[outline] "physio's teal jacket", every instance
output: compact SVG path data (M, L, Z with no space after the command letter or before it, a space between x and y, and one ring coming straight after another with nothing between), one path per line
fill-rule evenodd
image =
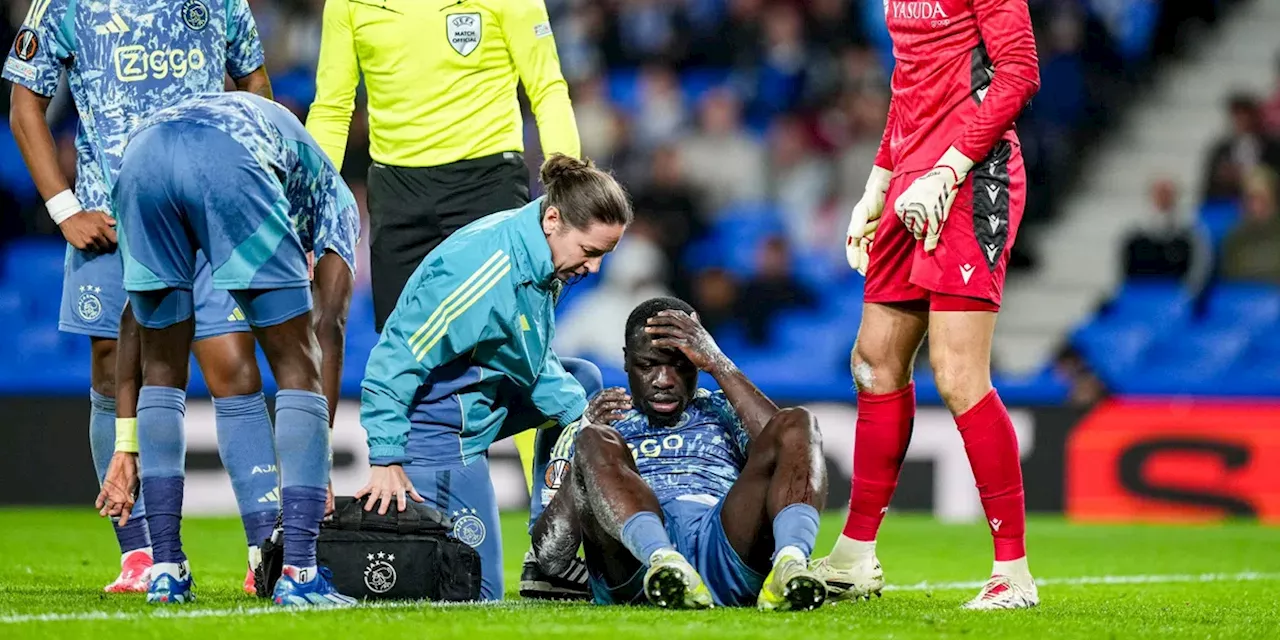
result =
M466 464L485 453L502 432L510 403L517 402L564 426L580 418L587 402L581 385L567 373L550 347L554 334L554 306L564 284L555 277L551 253L541 226L542 197L521 208L490 215L455 232L424 259L407 283L370 356L362 384L361 423L367 433L371 464L380 465L404 463L426 457L431 464L451 459ZM416 443L406 451L413 430Z

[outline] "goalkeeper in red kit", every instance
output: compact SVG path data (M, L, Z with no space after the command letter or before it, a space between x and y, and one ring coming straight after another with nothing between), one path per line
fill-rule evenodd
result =
M851 266L866 275L863 316L850 364L859 395L850 512L843 531L830 556L814 563L835 598L862 598L881 591L885 580L875 552L876 534L895 488L912 430L915 408L912 363L926 333L937 386L961 433L994 542L995 562L990 580L966 607L974 609L1024 608L1038 604L1038 595L1026 561L1024 494L1015 432L1008 413L991 382L990 353L1009 255L1024 208L1027 178L1013 122L1039 87L1037 53L1026 0L886 0L886 19L896 60L888 122L864 196L853 210L846 247Z

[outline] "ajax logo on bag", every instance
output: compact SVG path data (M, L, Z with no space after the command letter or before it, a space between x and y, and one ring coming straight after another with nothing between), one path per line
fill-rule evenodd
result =
M386 554L382 552L375 554L367 554L368 564L364 572L364 581L366 586L371 592L381 594L390 590L396 585L397 575L392 563L395 559L394 554Z

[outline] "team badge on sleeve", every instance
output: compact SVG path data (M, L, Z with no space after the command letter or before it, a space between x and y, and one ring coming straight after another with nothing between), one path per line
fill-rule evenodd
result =
M40 44L37 34L31 28L23 28L19 32L15 39L13 47L14 55L17 59L23 62L28 62L34 58L38 52Z
M465 57L474 51L479 45L482 35L482 17L480 13L459 13L446 16L448 42L455 51Z
M186 0L181 8L181 16L184 22L190 29L198 31L204 29L209 22L210 14L208 7L202 0Z
M534 25L534 34L536 38L541 38L551 36L553 32L549 21L545 21Z
M570 461L563 458L558 458L551 461L548 465L544 479L545 485L548 489L557 490L561 487L565 479L567 479L570 468Z

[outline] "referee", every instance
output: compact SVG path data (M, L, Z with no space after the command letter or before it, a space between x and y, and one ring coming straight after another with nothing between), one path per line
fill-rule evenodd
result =
M316 94L305 125L337 167L341 169L357 88L363 74L368 100L371 166L367 186L371 224L370 261L376 329L381 332L407 281L424 257L454 231L487 214L521 207L530 201L528 172L523 159L523 123L517 97L517 81L522 81L536 117L544 155L580 156L580 141L544 0L459 0L453 4L399 0L325 0Z

